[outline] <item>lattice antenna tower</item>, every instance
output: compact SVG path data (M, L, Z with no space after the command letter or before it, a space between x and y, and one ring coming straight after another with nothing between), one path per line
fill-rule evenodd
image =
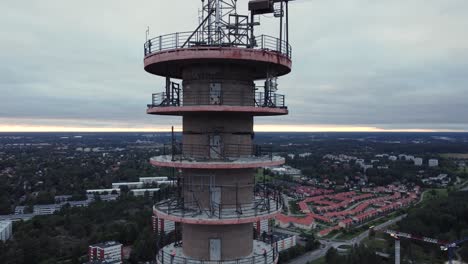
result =
M222 45L227 43L231 43L230 39L229 34L230 15L237 15L236 6L237 0L202 0L202 21L206 19L206 23L204 23L202 29L205 43L209 45Z

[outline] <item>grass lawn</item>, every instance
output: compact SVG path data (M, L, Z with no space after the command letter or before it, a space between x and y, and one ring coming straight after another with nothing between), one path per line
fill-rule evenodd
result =
M468 159L468 153L443 153L445 154L441 154L440 156L446 158L464 159Z
M341 240L349 240L354 238L355 237L356 237L367 230L369 228L367 227L360 227L358 228L353 228L346 232L342 232L339 236L336 237L336 239Z
M446 189L427 189L427 190L423 192L422 197L422 203L421 203L423 207L430 204L432 201L441 197L447 197L448 195L448 190Z
M385 252L388 246L388 244L384 238L389 235L378 232L377 231L375 237L371 238L366 238L361 242L365 245L370 248L373 248L377 250L378 251Z
M353 238L357 236L362 232L364 232L361 230L352 230L346 233L341 233L338 237L337 235L336 239L344 240L348 240Z
M323 237L320 238L322 239L331 239L335 237L336 235L340 236L341 234L339 230L335 230L331 232L327 235Z

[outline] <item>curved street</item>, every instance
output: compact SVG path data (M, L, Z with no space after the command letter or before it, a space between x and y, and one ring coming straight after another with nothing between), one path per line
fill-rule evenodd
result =
M288 264L304 264L309 261L313 261L322 257L325 256L327 251L332 247L336 248L341 245L353 245L361 243L364 238L368 237L369 233L368 229L357 236L351 239L347 240L325 239L318 239L322 245L321 245L319 249L312 251L306 253L288 262ZM381 230L396 223L405 217L406 217L406 213L393 219L391 219L383 223L376 226L374 230Z

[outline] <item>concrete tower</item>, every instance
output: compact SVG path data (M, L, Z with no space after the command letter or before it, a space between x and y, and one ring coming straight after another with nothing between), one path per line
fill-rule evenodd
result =
M285 159L272 155L271 148L253 145L254 134L253 129L254 116L286 115L288 111L283 96L275 93L277 77L289 73L291 69L291 49L287 41L281 37L287 34L287 28L283 31L283 15L288 1L256 0L249 2L250 17L236 14L236 0L203 0L201 22L195 31L174 33L150 39L144 45L144 67L146 72L166 78L165 92L153 94L152 101L147 110L147 114L181 116L183 121L182 142L172 142L165 150L165 154L149 159L154 166L176 168L180 175L180 192L173 197L154 205L154 214L159 218L182 223L182 242L168 245L161 249L157 257L158 263L198 263L215 261L219 263L276 263L278 259L277 251L269 244L253 239L253 223L273 217L281 211L280 196L273 192L255 192L255 170L260 167L282 165ZM273 13L281 19L280 38L262 35L254 36L254 16L263 13ZM254 81L261 81L264 86L256 86ZM172 80L182 80L177 83Z

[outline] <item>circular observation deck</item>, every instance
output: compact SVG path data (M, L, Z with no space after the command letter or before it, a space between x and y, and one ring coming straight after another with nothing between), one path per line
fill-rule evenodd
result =
M272 198L264 197L256 197L253 203L239 204L217 204L209 208L199 208L195 202L182 204L179 199L170 199L160 202L153 207L153 213L159 218L189 224L214 225L225 225L251 223L266 219L269 219L274 217L281 212L282 206L279 197Z
M277 166L285 163L285 158L273 155L273 149L269 146L245 144L225 144L218 147L205 144L189 144L175 143L173 144L165 144L163 148L163 155L157 156L150 158L150 163L155 166L161 167L201 169L239 169L265 167Z
M205 92L191 93L185 94L181 89L175 92L169 93L164 92L152 94L152 104L148 104L147 114L162 115L183 115L186 113L230 113L247 114L255 116L263 116L288 115L288 110L285 104L285 96L281 94L260 92L227 91L214 95Z
M212 263L221 264L276 264L278 261L279 254L274 246L258 240L253 240L253 251L250 255L243 258L227 260L204 260L194 259L187 256L183 253L183 249L180 245L181 242L178 242L178 246L175 245L175 243L170 244L162 248L158 253L156 259L158 264L188 264L186 263L195 264L214 264Z
M195 169L242 169L251 168L268 167L277 166L281 165L285 163L285 159L281 157L277 156L270 156L266 155L258 156L247 156L235 158L228 158L220 160L213 159L211 160L199 160L191 158L184 157L183 155L163 155L150 158L150 163L155 166L162 167L180 168Z
M178 32L149 39L144 46L144 70L152 74L173 78L182 79L182 71L188 65L199 63L223 63L250 68L253 79L265 79L267 74L266 68L275 73L277 77L287 74L291 71L291 46L287 43L277 38L265 35L261 35L255 38L256 45L252 47L207 44L204 40L191 40L192 32Z
M188 106L169 106L163 107L151 105L148 105L147 114L160 115L174 115L179 116L183 115L187 113L204 113L217 112L215 113L224 112L244 114L247 114L255 116L265 116L288 115L288 109L286 108L257 107L253 106L237 106L215 105Z

